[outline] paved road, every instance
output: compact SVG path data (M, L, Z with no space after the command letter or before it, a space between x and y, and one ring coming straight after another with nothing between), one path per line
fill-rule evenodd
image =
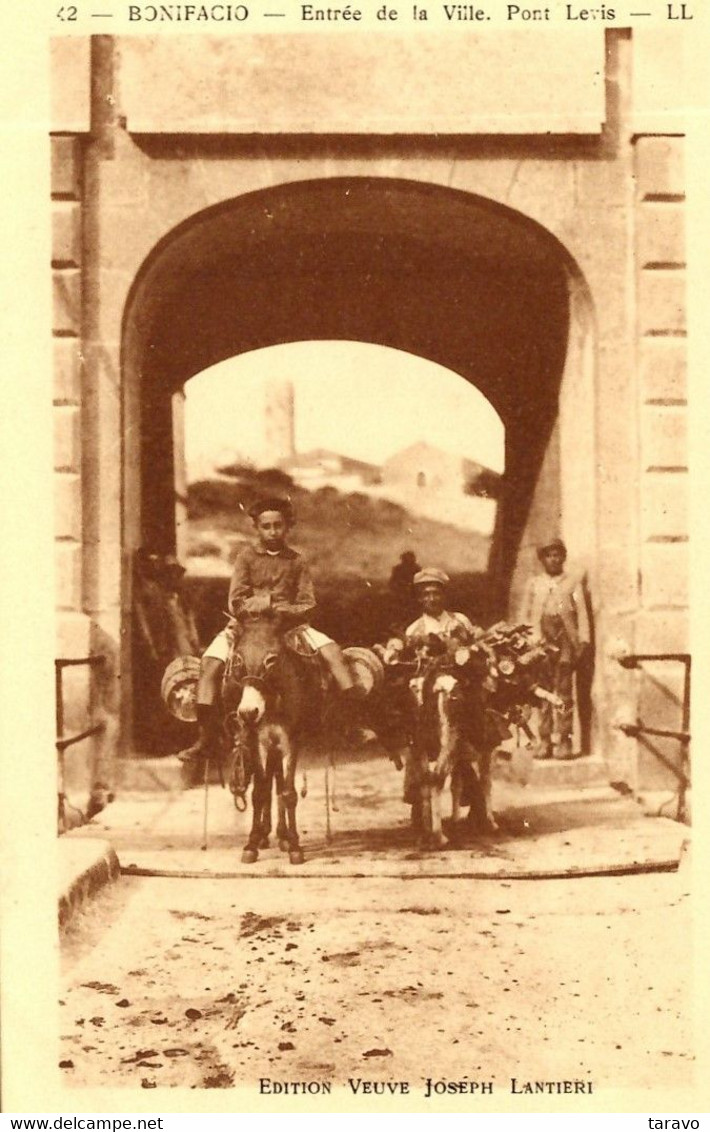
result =
M577 1079L601 1088L688 1087L692 1070L689 1012L689 903L683 871L675 874L559 880L506 881L439 878L275 878L218 880L127 878L115 884L74 920L64 940L62 1055L67 1080L79 1085L214 1088L254 1084L260 1077L281 1081L407 1081L420 1098L425 1078L494 1080L497 1093L508 1098L511 1081Z

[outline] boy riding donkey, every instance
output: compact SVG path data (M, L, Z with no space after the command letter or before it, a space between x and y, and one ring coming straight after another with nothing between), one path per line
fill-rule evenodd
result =
M287 544L286 539L294 521L290 502L274 496L258 500L249 510L256 531L257 541L241 550L236 560L229 590L229 612L235 620L266 615L278 616L285 631L292 631L302 651L322 657L340 693L345 719L352 722L361 695L339 646L331 639L311 626L308 621L316 606L313 582L307 565L300 554ZM220 691L234 628L231 624L217 635L202 655L196 701L199 736L194 745L178 753L179 760L188 764L214 757L219 748L220 708Z

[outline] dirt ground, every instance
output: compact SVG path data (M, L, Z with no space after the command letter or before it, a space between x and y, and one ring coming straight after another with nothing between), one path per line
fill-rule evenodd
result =
M575 1079L603 1088L687 1087L692 1079L689 955L689 901L681 873L580 879L521 880L379 877L349 879L266 876L259 882L230 879L123 878L74 918L63 941L62 1062L66 1085L221 1088L271 1081L324 1081L347 1087L349 1079L407 1082L426 1111L425 1079L493 1081L496 1094L510 1096L510 1081Z

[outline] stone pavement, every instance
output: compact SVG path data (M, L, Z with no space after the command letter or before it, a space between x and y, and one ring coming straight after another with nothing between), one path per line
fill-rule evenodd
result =
M508 766L499 767L493 787L493 804L500 828L497 833L483 836L459 833L454 843L441 852L421 852L414 846L408 823L408 807L401 801L402 777L381 755L360 752L331 768L321 756L305 762L306 797L299 796L298 823L306 859L302 866L292 866L276 846L262 851L256 864L243 865L240 859L250 817L236 812L230 792L216 784L210 785L207 798L207 849L203 849L205 788L126 792L89 823L60 838L63 908L70 907L73 893L86 891L117 874L114 852L124 873L216 877L317 877L337 879L368 877L467 877L523 879L596 874L615 875L630 871L674 871L689 840L691 829L664 816L649 816L635 800L606 786L567 786L551 783L522 785ZM302 792L305 779L299 767L297 787Z

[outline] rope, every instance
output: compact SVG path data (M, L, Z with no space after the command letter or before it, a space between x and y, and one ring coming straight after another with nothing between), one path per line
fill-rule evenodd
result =
M243 736L237 736L237 722L232 743L233 760L230 781L230 788L233 795L236 812L243 813L247 810L246 791L246 771L244 759L244 753Z
M326 825L325 839L328 844L332 841L332 834L330 814L330 795L329 772L329 763L326 761L325 770L325 791L324 789L325 803Z
M336 794L336 765L334 752L331 747L329 754L329 759L332 772L332 809L334 813L338 813L339 811Z
M209 785L209 772L210 760L206 757L204 767L204 807L203 830L203 841L201 848L204 852L207 848L208 828L208 807Z

